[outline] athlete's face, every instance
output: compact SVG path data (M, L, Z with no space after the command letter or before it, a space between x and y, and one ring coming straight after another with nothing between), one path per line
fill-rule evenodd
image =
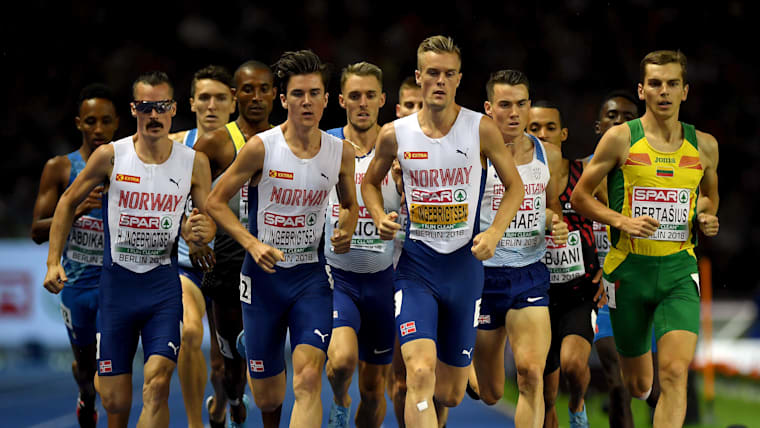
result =
M530 102L528 90L526 86L522 84L513 86L506 84L496 83L493 88L493 99L485 102L485 108L486 114L493 118L499 127L504 137L508 137L512 139L519 136L524 132L529 118Z
M408 88L401 91L399 102L396 106L396 114L397 118L405 117L421 110L423 101L422 100L422 91L418 88Z
M634 119L638 116L638 107L634 103L627 99L622 97L615 97L608 100L604 103L600 112L600 117L595 126L595 131L597 135L602 135L613 126L621 124Z
M84 143L92 149L112 141L114 134L118 128L119 121L113 104L110 100L99 98L92 98L83 101L80 107L79 114L75 119L76 127L82 134Z
M231 88L225 84L216 80L210 79L200 79L195 84L195 93L194 97L190 99L191 111L196 112L196 121L199 128L203 128L207 132L218 128L229 122L230 115L234 113L235 105L234 96Z
M349 75L345 82L342 92L339 97L339 103L346 111L349 124L356 130L360 132L364 132L372 128L377 122L379 110L385 103L385 93L382 92L382 88L380 83L375 76L367 76Z
M137 129L139 134L154 138L167 137L171 126L172 118L176 113L176 103L172 101L171 107L166 111L162 113L158 113L156 108L151 109L148 113L139 112L134 106L143 101L153 102L158 101L168 101L172 100L172 91L169 85L164 83L154 86L141 82L135 86L134 96L135 100L131 106L132 115L137 118Z
M431 109L441 110L453 103L462 75L460 71L461 64L458 54L445 52L441 53L429 51L423 53L419 58L419 62L420 70L415 71L416 80L421 89L423 99L425 104Z
M247 122L255 124L257 123L268 122L269 118L277 91L273 84L273 77L269 70L245 68L238 71L235 77L237 89L236 94L239 109L239 113Z
M558 147L567 139L568 133L567 128L561 127L559 110L553 108L531 107L529 116L528 132L544 142L552 144Z
M312 73L303 75L295 75L290 77L287 86L286 94L280 94L281 106L288 111L288 120L306 127L317 127L321 119L325 106L326 108L328 96L325 90L320 73Z
M645 71L644 82L638 84L638 91L639 99L645 101L647 110L658 116L665 117L677 116L680 107L680 103L687 99L688 89L688 85L685 85L682 76L682 69L679 63L669 63L664 65L648 64L645 67Z

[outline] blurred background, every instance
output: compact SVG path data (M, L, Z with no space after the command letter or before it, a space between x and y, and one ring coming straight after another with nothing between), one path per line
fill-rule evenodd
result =
M697 8L694 3L642 0L611 2L579 0L560 2L442 2L430 3L311 0L307 2L150 2L47 2L31 0L7 10L0 31L0 75L6 84L0 109L0 137L4 154L0 159L0 369L8 367L17 349L42 355L48 346L67 348L66 336L54 298L40 291L47 247L36 247L29 238L32 210L43 165L51 157L69 152L80 146L81 138L74 125L79 89L95 80L108 84L117 94L121 123L115 139L134 133L135 123L128 110L131 83L140 72L155 69L166 71L173 80L179 108L173 131L195 126L188 100L192 73L210 63L223 65L232 70L249 58L272 64L283 51L310 48L333 67L330 103L320 126L324 129L345 125L345 115L337 101L340 68L363 59L381 66L388 99L379 121L393 121L399 83L414 72L416 47L423 38L439 33L452 36L463 52L463 79L456 98L460 105L483 112L484 86L490 72L505 68L523 69L531 80L531 99L549 99L560 105L570 136L565 146L567 158L591 154L597 141L592 131L603 94L615 89L636 90L640 60L648 51L679 48L688 58L689 99L681 106L681 119L716 137L720 147L720 236L700 241L699 254L712 262L712 310L704 312L712 315L714 343L706 350L701 347L696 366L713 365L708 357L726 354L726 379L740 378L752 388L760 376L760 348L752 338L760 337L756 314L760 299L760 282L753 270L758 254L760 205L755 198L760 190L760 127L759 66L754 46L759 16L757 2L727 1ZM271 123L284 121L284 110L275 102Z

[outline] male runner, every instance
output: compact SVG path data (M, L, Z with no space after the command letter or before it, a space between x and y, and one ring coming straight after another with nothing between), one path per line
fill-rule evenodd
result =
M550 348L544 373L544 401L545 409L544 428L558 427L555 403L559 389L560 369L568 382L570 393L568 408L571 427L588 427L584 398L590 379L588 361L594 334L592 326L592 314L603 291L601 284L601 272L598 263L592 222L575 213L570 204L570 196L585 166L585 161L563 158L555 175L561 191L559 197L564 219L569 228L568 243L557 246L551 238L547 237L547 251L543 260L550 272L549 311L552 332ZM559 107L547 101L540 100L531 104L528 132L546 143L561 149L568 136L568 129L564 126Z
M418 47L416 78L422 88L423 108L417 113L395 121L383 127L378 138L377 152L362 182L362 196L383 239L392 239L400 226L395 221L396 213L385 213L381 185L395 158L400 162L409 216L406 239L395 277L395 312L402 353L407 369L406 425L412 427L434 427L438 424L432 401L434 395L440 404L450 407L458 405L464 394L475 336L483 277L482 260L490 258L507 225L522 201L523 187L511 156L505 148L497 127L491 119L456 104L454 99L461 77L461 53L450 37L434 36L424 40ZM481 233L478 213L488 161L493 165L505 184L504 198L491 227Z
M548 304L549 272L541 261L546 251L545 231L549 229L555 244L562 245L568 237L567 225L561 220L557 177L561 162L561 153L556 147L543 144L536 138L525 133L530 107L528 78L521 72L514 70L502 70L491 74L486 86L488 98L484 105L486 113L495 120L503 137L503 142L514 159L525 189L520 209L499 241L493 258L484 261L485 278L474 359L482 400L492 406L503 396L505 376L504 365L504 349L508 337L515 358L519 395L515 418L516 427L540 427L544 418L543 393L543 372L551 338ZM481 228L490 225L501 200L504 185L489 168L480 213Z
M240 278L240 300L243 306L246 356L254 399L262 411L274 411L282 405L286 389L284 342L289 328L293 355L293 384L295 402L289 426L298 427L320 426L322 418L320 392L322 371L332 325L332 296L320 245L329 193L336 184L339 197L339 220L330 239L332 251L343 254L349 250L358 215L354 179L355 149L350 144L319 130L318 125L327 102L327 71L317 55L308 50L283 53L273 69L280 91L280 101L288 113L287 120L281 125L256 135L245 146L211 193L208 201L212 214L229 234L247 250ZM226 203L245 183L249 183L248 204L255 216L249 220L247 231Z
M98 305L98 288L102 263L103 245L103 225L101 208L102 186L97 186L75 210L73 226L64 250L62 264L69 280L61 295L61 311L74 355L72 371L79 388L76 411L80 427L96 427L98 417L95 407L95 396L94 378L96 371L96 324ZM82 170L93 151L98 147L111 141L119 123L113 94L109 88L101 84L91 84L82 89L79 96L79 113L75 120L76 127L82 134L82 141L79 149L64 156L57 156L48 160L43 170L33 214L32 238L38 245L48 240L53 215L60 196Z
M213 265L213 251L209 245L191 250L181 236L178 247L178 260L183 300L183 310L182 345L178 359L178 373L188 419L188 426L192 428L203 428L202 413L203 395L206 384L206 365L201 348L203 337L203 315L206 311L206 303L200 288L204 269L210 269ZM199 137L220 127L224 126L235 109L235 103L232 76L223 66L209 65L195 72L191 83L190 98L191 111L196 112L196 128L168 135L171 140L183 142L187 146L192 148ZM185 208L186 215L193 211L192 199L188 197L188 202ZM219 352L212 352L210 356L221 359ZM213 324L213 317L209 317L209 322ZM190 259L196 260L197 268Z
M624 385L621 376L619 357L615 345L610 319L608 306L604 305L598 312L595 323L594 345L597 351L609 392L609 423L611 427L633 428L633 418L630 405L631 401L631 395ZM606 95L602 101L598 117L594 125L594 131L600 138L613 126L621 124L639 117L637 102L633 95L623 90L616 90ZM599 266L603 266L605 258L610 248L606 225L593 221L595 240L599 261ZM652 400L659 396L659 388L655 371L652 393L646 402L657 404ZM603 181L604 198L597 193L596 197L605 204L607 203L606 188Z
M359 194L357 198L359 206L359 220L351 240L351 252L337 255L326 241L324 250L328 272L333 284L333 333L329 344L326 370L334 395L327 427L348 427L351 401L348 391L353 373L358 363L360 399L354 422L360 427L379 427L384 419L386 403L384 395L386 378L393 354L394 332L393 321L393 241L381 240ZM375 143L381 126L377 124L378 112L385 102L385 94L382 90L382 70L373 64L360 62L348 66L342 70L339 103L345 109L348 123L345 127L330 129L327 133L355 144L355 183L360 186L368 165L375 154ZM389 172L381 185L386 212L398 212L400 204L399 188ZM337 193L334 188L330 195L324 236L332 236L334 228L339 220L340 207Z
M243 426L247 417L247 397L244 393L246 381L244 356L237 351L235 342L243 328L242 313L239 296L240 273L246 251L221 227L217 232L214 243L215 266L204 275L202 286L205 295L210 298L209 326L212 330L211 351L211 382L216 393L206 399L206 406L209 412L209 423L212 428L225 426L226 401L230 401L230 426ZM238 152L249 139L258 133L270 129L269 118L276 92L270 67L260 62L251 60L240 65L233 75L239 117L224 127L205 134L199 138L194 148L208 156L214 185L237 156ZM244 225L248 223L248 186L242 186L229 203L230 209L237 213ZM261 412L265 424L279 424L280 409L270 412Z
M193 195L197 206L182 227L184 238L201 245L211 241L216 226L202 211L211 184L207 158L168 138L168 132L177 107L172 99L173 89L165 72L150 72L140 76L133 85L132 115L137 118L137 134L103 146L92 153L84 169L61 197L52 222L45 288L52 292L59 293L68 280L60 261L65 238L69 231L77 206L96 185L106 183L104 198L104 255L100 286L99 323L97 336L98 376L96 383L103 405L110 414L129 414L132 398L132 362L140 338L145 357L142 413L138 422L139 427L167 427L169 422L168 396L171 376L176 364L180 343L180 323L182 315L181 288L177 271L176 243L188 193Z
M632 396L646 400L652 389L651 327L653 320L657 339L661 394L654 414L654 428L682 426L685 417L688 368L695 350L699 328L699 280L695 253L697 224L706 236L717 235L719 224L716 215L719 202L717 180L718 146L714 137L678 120L680 105L687 97L689 87L686 81L686 58L680 51L654 51L641 60L638 96L646 105L645 114L640 118L612 128L603 136L590 163L576 187L572 201L577 212L610 227L610 250L604 264L604 285L609 299L610 315L625 382ZM592 196L593 190L607 175L609 209Z

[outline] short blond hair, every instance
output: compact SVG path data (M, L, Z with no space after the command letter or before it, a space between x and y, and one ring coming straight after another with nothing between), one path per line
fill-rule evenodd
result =
M436 35L427 38L420 43L417 50L417 67L420 71L422 69L420 59L423 54L427 52L444 53L452 53L456 54L461 64L461 52L458 46L456 45L451 37L440 35Z
M382 70L377 66L368 62L363 61L353 64L351 64L343 68L340 81L341 91L343 91L347 80L350 75L365 76L374 76L378 81L382 91L383 83L383 77Z
M686 84L687 66L687 60L685 54L680 51L666 50L661 50L657 51L651 52L642 59L640 66L640 75L641 83L644 83L646 72L646 65L652 64L657 65L664 65L672 63L678 63L681 67L682 70L681 75L683 83Z

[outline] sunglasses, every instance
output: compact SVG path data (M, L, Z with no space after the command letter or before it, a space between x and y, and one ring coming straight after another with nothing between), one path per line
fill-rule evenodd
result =
M162 114L167 112L171 109L174 104L174 100L163 100L159 101L134 101L132 104L136 111L140 113L147 114L151 113L154 109L158 114Z

